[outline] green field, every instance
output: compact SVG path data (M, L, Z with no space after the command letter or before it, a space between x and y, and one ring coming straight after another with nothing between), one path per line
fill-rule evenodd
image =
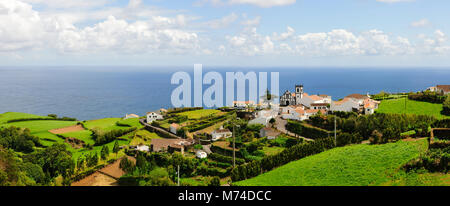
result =
M142 144L146 145L150 145L152 139L163 139L158 134L151 132L148 131L144 129L142 130L138 130L135 135L133 139L131 140L130 145L138 145Z
M130 118L132 119L120 120L119 119L118 123L128 125L131 127L135 127L139 129L144 127L143 126L139 121L139 118Z
M31 118L47 118L46 116L42 116L31 114L24 113L12 112L5 112L7 113L0 114L0 124L8 123L7 122L7 121L16 119Z
M116 122L123 120L120 118L104 118L106 119L90 120L83 123L85 127L89 129L98 128L103 129L101 130L109 131L119 129L123 129L127 127L116 126Z
M435 104L426 102L416 101L411 100L404 98L399 99L385 100L380 103L379 109L375 110L379 113L383 113L404 114L409 114L428 115L432 115L439 119L445 118L449 118L450 116L445 116L440 113L443 109L443 104ZM406 101L406 110L405 107L405 99Z
M49 146L55 143L60 143L64 142L64 140L49 132L47 131L49 130L67 127L70 126L76 125L78 123L75 121L68 121L48 120L38 120L34 121L16 122L5 124L0 125L6 127L14 126L22 128L26 128L30 129L32 135L34 135L40 138L41 139L41 143L45 146Z
M82 131L70 132L62 134L61 135L65 137L69 137L78 139L83 141L87 144L95 145L95 141L92 138L92 132L89 130L84 130Z
M416 174L407 174L399 168L411 160L418 157L420 153L424 152L427 147L426 139L412 142L401 141L383 145L356 145L337 148L293 162L287 164L276 169L251 179L246 180L234 183L234 185L247 186L358 186L404 184L413 182L418 185L418 179L414 179ZM417 182L411 180L405 181L412 178ZM423 185L427 182L421 182Z
M188 116L188 119L199 119L203 117L205 117L216 114L220 112L219 110L209 109L204 109L202 110L197 110L185 112L180 113L177 115L183 115Z

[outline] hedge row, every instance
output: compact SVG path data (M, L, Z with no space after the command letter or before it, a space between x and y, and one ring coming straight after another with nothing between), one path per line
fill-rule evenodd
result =
M172 114L185 112L189 111L200 110L204 108L202 107L187 107L183 108L172 108L168 110L167 114Z
M245 164L241 165L237 167L231 171L231 177L233 181L237 181L244 180L250 178L255 177L266 172L270 171L275 168L296 160L312 155L320 153L326 150L334 147L334 138L322 138L324 139L319 139L313 142L299 144L292 147L288 148L277 154L265 157L259 161L255 161Z
M233 156L233 151L231 150L220 147L213 145L211 145L211 151L213 151L213 153L217 153L225 156ZM237 158L243 158L242 154L240 152L236 151L235 153Z
M95 130L97 129L90 130L93 132L92 136L95 141L95 145L101 145L112 142L113 141L122 136L137 130L136 126L131 128L123 129L107 131L106 132L102 130Z
M196 168L196 172L198 175L207 176L217 176L221 178L223 178L229 176L231 170L229 169L215 168L211 168L204 166L200 166Z
M444 102L446 98L446 96L437 95L436 93L432 92L427 92L425 93L409 94L408 97L408 99L418 101L428 102L432 103L436 103L440 104Z
M316 127L303 123L296 121L289 120L286 126L286 129L291 132L296 134L310 139L314 139L325 138L334 135L334 133L330 131L329 131Z
M233 163L233 157L221 155L216 153L210 153L208 157L213 160L220 162L227 163ZM240 165L245 163L245 160L240 158L236 158L235 161L237 165Z
M191 124L186 127L189 132L193 132L204 129L208 127L212 126L218 123L219 122L226 120L230 115L232 113L228 113L228 114L220 116L217 116L210 118L205 119Z
M37 118L23 118L8 120L7 123L19 122L30 121L46 120L50 120L67 121L77 121L77 119L75 118L64 117L60 118L44 117L39 117Z

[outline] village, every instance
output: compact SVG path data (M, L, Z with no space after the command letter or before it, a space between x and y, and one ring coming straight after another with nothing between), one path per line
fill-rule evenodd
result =
M280 98L280 104L275 104L270 101L261 100L259 104L252 101L234 101L232 107L221 108L222 110L231 111L235 111L238 115L248 120L248 125L260 125L265 126L260 129L259 134L260 138L266 137L269 139L276 139L280 134L288 132L284 129L283 120L293 120L302 121L307 120L312 116L320 114L325 115L335 112L354 112L365 115L373 114L378 107L380 102L370 98L370 95L355 94L351 94L342 99L337 101L333 101L331 96L327 95L310 95L304 91L303 85L297 85L294 92L286 91ZM195 144L194 139L185 139L181 138L175 139L159 139L153 140L151 145L147 146L136 146L135 148L140 151L155 152L168 152L179 151L183 152ZM210 138L209 141L214 142L227 139L233 137L233 132L229 129L223 128L223 125L216 125L216 129L207 134ZM145 121L140 121L153 130L158 129L151 125L156 121L163 121L166 117L168 110L164 109L158 111L146 113ZM160 128L173 135L179 134L183 127L183 124L171 123L168 128ZM196 153L198 158L206 158L207 152L199 149ZM127 114L125 118L137 118L140 116Z

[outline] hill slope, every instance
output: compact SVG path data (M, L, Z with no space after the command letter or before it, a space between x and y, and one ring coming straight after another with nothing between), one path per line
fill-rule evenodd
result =
M420 141L408 142L403 141L382 145L356 145L337 148L290 163L257 177L236 183L233 185L252 186L331 186L378 185L385 184L392 181L392 177L402 165L415 158L426 149L427 144L426 140L418 140Z
M377 111L379 113L408 114L427 115L432 115L439 119L446 118L450 118L450 116L447 116L440 114L443 109L443 104L437 104L426 102L416 101L410 100L406 100L406 111L405 108L405 98L401 98L399 99L385 100L381 102Z

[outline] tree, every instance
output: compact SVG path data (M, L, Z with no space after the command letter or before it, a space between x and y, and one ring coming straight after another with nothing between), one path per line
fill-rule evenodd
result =
M447 97L443 104L443 113L447 115L450 115L450 94L448 95L447 96Z
M109 154L109 147L106 145L104 145L101 151L101 157L103 160L107 159L107 158Z
M214 176L210 181L208 185L209 186L220 186L220 178L218 176Z
M273 118L272 117L269 121L269 122L272 126L273 128L274 126L276 122L277 121Z
M35 153L25 156L24 159L25 162L31 162L38 165L43 169L44 173L48 173L52 178L61 175L64 177L68 177L73 174L75 168L75 164L72 159L72 155L70 151L68 151L65 144L55 144L45 149Z
M114 147L113 148L113 152L116 153L116 157L117 159L117 155L120 150L120 148L118 142L119 141L115 141Z

